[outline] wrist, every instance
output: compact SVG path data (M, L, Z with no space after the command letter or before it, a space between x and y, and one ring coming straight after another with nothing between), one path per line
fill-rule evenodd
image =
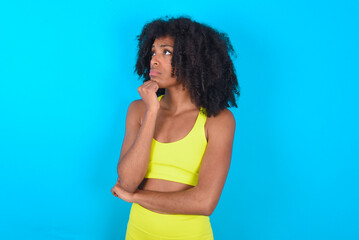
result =
M141 192L144 190L137 189L136 190L133 194L132 199L133 199L133 203L135 203L140 204Z
M157 116L158 110L160 109L156 109L152 108L154 109L147 109L145 113L147 115L153 116L151 115L156 116Z

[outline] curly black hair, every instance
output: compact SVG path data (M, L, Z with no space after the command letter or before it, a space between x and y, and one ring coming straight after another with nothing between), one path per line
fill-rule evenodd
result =
M230 55L234 55L235 53L228 36L206 25L192 20L188 17L170 18L166 17L157 19L145 24L140 35L137 36L138 42L138 53L135 71L144 82L150 79L149 75L152 45L156 38L170 36L174 38L174 48L172 58L172 77L176 76L177 81L182 80L183 86L189 90L191 98L199 109L202 105L205 109L207 116L217 115L221 110L230 105L236 107L236 94L239 98L239 88L235 71ZM164 94L164 89L157 90L157 96Z

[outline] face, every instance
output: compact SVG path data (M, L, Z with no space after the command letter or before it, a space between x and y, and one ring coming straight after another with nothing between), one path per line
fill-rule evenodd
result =
M174 43L174 39L169 36L165 36L167 37L156 38L152 46L152 52L150 64L150 79L157 82L160 88L170 88L168 87L179 85L179 84L176 80L176 76L171 77L172 68L171 63L173 51Z

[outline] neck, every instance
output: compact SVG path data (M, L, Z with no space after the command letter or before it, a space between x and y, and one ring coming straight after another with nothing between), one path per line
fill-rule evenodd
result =
M162 106L167 109L172 113L174 114L181 113L181 112L196 108L197 110L196 104L192 103L189 92L187 89L183 90L182 87L180 88L175 89L169 88L170 89L165 89L165 94L162 98L161 103L163 100L163 104Z

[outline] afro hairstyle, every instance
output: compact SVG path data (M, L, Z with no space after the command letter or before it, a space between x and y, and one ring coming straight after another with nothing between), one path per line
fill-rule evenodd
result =
M144 82L150 80L149 74L151 57L152 45L156 38L171 36L174 40L174 46L171 65L172 65L172 77L176 76L177 81L182 81L183 86L188 89L192 100L198 108L203 107L208 117L215 116L226 107L232 106L237 107L236 98L240 96L238 83L233 63L230 55L235 55L235 52L227 34L218 31L206 25L194 21L187 17L171 18L166 17L157 19L145 24L140 35L137 36L138 42L138 50L135 71ZM157 96L164 94L164 89L160 88L157 92Z

